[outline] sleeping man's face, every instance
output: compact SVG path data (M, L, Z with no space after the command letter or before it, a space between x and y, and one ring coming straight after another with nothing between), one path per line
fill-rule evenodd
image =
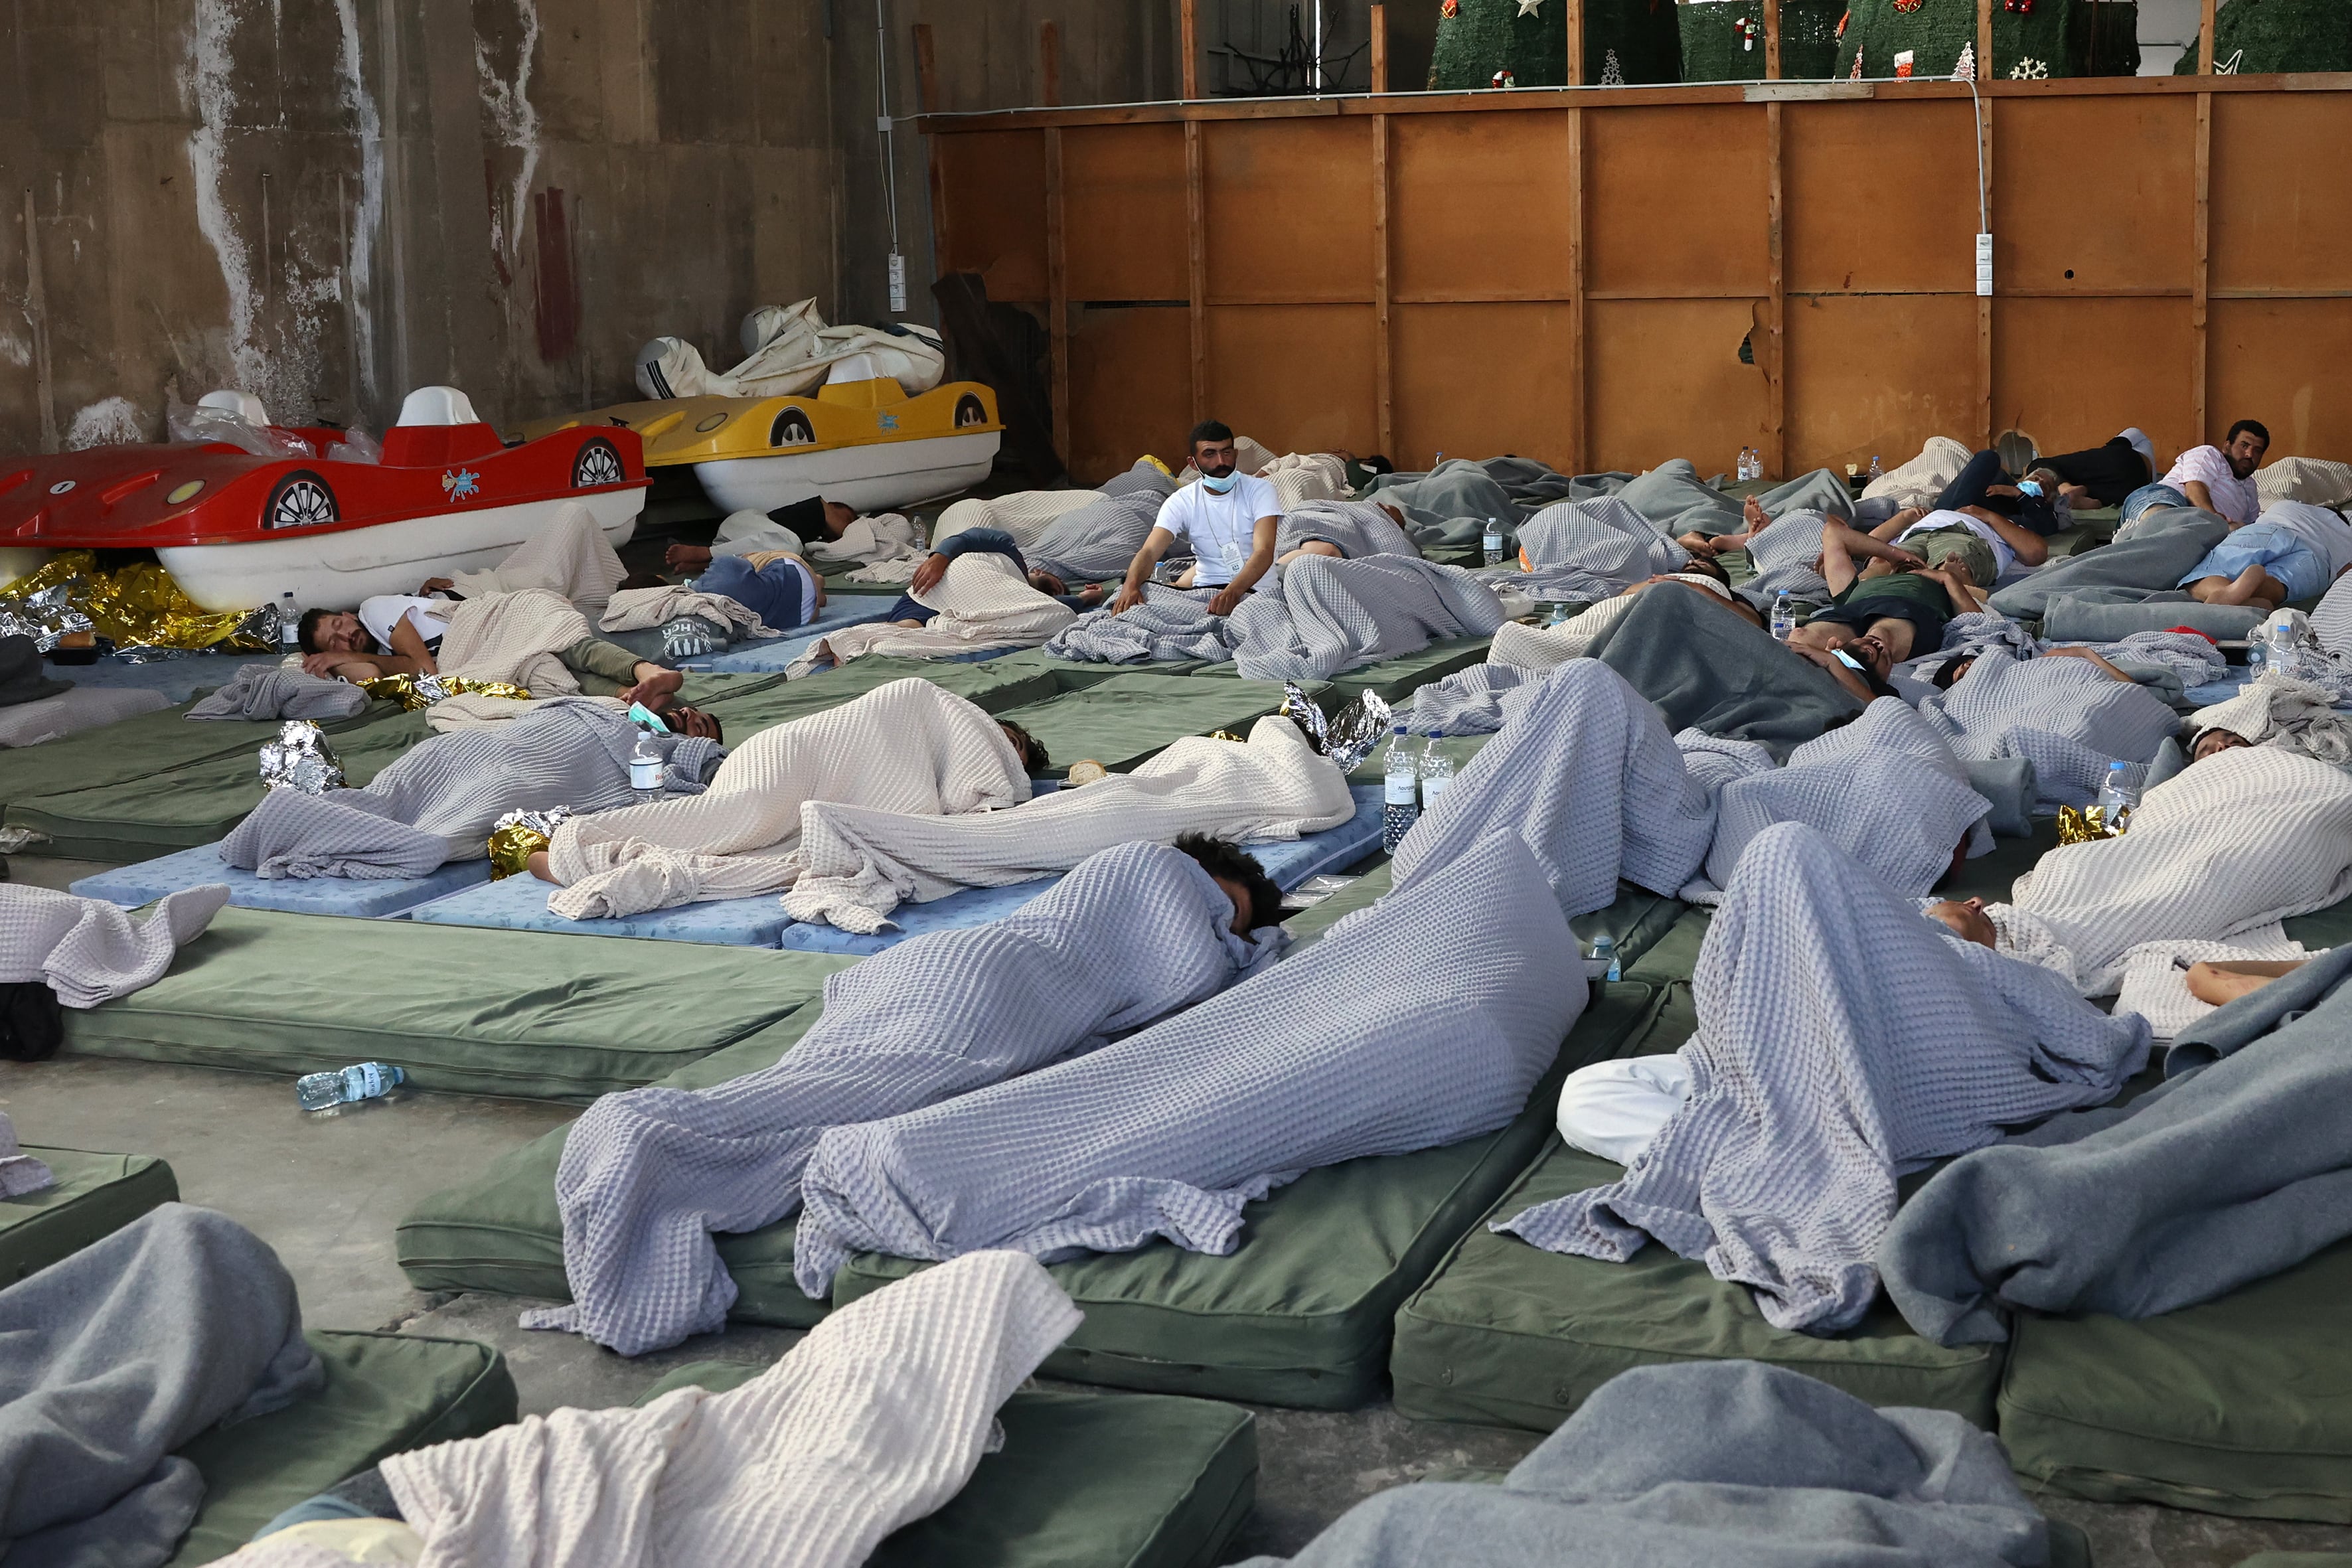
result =
M2208 759L2226 750L2247 747L2252 744L2244 736L2222 728L2213 727L2207 730L2198 737L2189 762L2194 763Z
M1929 918L1938 921L1961 938L1990 949L1997 947L1997 931L1989 917L1985 915L1983 899L1971 898L1965 900L1944 900L1930 906L1925 911Z

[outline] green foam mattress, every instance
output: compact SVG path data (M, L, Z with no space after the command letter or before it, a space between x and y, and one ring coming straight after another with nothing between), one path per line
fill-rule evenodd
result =
M97 1008L65 1013L64 1049L75 1053L294 1074L379 1059L403 1068L418 1089L576 1100L654 1081L697 1059L820 1007L824 979L854 961L841 956L430 925L405 921L371 921L225 908L155 984Z
M1663 988L1623 984L1606 988L1572 1030L1557 1060L1514 1123L1491 1135L1405 1155L1360 1159L1314 1171L1245 1208L1242 1243L1229 1257L1206 1257L1160 1240L1131 1253L1090 1256L1049 1266L1087 1319L1044 1366L1048 1374L1090 1384L1313 1408L1350 1409L1381 1397L1393 1313L1541 1144L1552 1121L1559 1080L1574 1067L1620 1054L1663 1004ZM924 1266L871 1253L852 1258L835 1280L837 1304L858 1299Z
M2019 1316L2000 1395L2000 1432L2020 1475L2041 1490L2109 1502L2147 1502L2219 1514L2352 1523L2352 1350L2347 1347L2345 1306L2352 1298L2352 1242L2341 1242L2285 1271L2206 1303L2135 1322L2104 1315Z
M1213 1568L1254 1503L1258 1459L1254 1418L1232 1405L1190 1398L1029 1390L1015 1393L999 1412L1005 1439L1001 1450L982 1457L964 1489L935 1513L885 1538L867 1563L875 1568ZM702 1362L672 1372L638 1400L641 1405L679 1386L699 1385L719 1393L742 1385L763 1368Z
M22 1152L47 1163L55 1178L54 1184L38 1192L0 1201L0 1288L20 1279L113 1233L154 1207L178 1198L175 1174L165 1162L150 1156L27 1146Z
M206 1489L202 1510L168 1568L191 1568L231 1554L278 1513L395 1453L487 1432L516 1419L518 1394L501 1356L488 1346L470 1342L395 1334L312 1331L308 1337L327 1368L323 1390L284 1409L204 1434L177 1451L201 1470Z
M1119 674L1046 699L997 710L1000 718L1021 724L1046 747L1053 762L1046 773L1060 777L1074 762L1091 758L1111 772L1129 772L1179 738L1223 731L1244 736L1255 721L1276 710L1285 698L1281 682L1203 680L1180 676L1139 672ZM1322 692L1321 685L1309 685L1310 693Z
M1391 1370L1398 1410L1411 1417L1549 1430L1608 1380L1636 1366L1697 1360L1748 1359L1791 1367L1877 1405L1943 1407L1990 1427L2004 1346L1944 1348L1912 1334L1883 1297L1857 1330L1826 1338L1776 1330L1765 1321L1748 1289L1714 1279L1703 1263L1683 1259L1653 1242L1623 1265L1552 1254L1486 1226L1532 1205L1616 1180L1622 1167L1566 1147L1554 1137L1541 1156L1468 1232L1397 1315ZM1673 984L1616 1055L1662 1054L1679 1047L1696 1026L1688 987Z

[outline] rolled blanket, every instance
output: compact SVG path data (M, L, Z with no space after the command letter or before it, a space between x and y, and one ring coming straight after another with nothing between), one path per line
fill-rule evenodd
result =
M2352 464L2301 457L2284 457L2262 468L2254 475L2259 498L2265 509L2276 501L2293 501L2339 510L2352 502Z
M1542 510L1521 524L1518 532L1524 574L1516 584L1533 598L1572 601L1608 597L1653 576L1679 570L1691 559L1687 551L1622 499L1611 497L1559 503Z
M2147 1318L2189 1307L2286 1268L2352 1232L2352 1196L2341 1130L2328 1111L2352 1091L2352 1055L2344 1048L2352 1003L2341 982L2352 966L2352 949L2339 949L2215 1012L2176 1042L2166 1062L2168 1082L2123 1107L2073 1114L1953 1163L1914 1194L1879 1247L1888 1293L1915 1331L1943 1344L2006 1340L2008 1310Z
M1287 512L1313 501L1336 500L1349 493L1345 460L1333 453L1291 453L1274 458L1254 471L1272 484L1282 510Z
M561 503L545 526L491 569L453 574L454 590L468 601L530 590L551 593L589 614L599 613L626 574L622 563L589 510L576 501Z
M1546 1249L1622 1263L1654 1237L1724 1279L1750 1286L1767 1320L1778 1328L1827 1332L1858 1322L1876 1294L1874 1247L1895 1213L1897 1174L1998 1140L2003 1127L2109 1099L2147 1058L2147 1031L2137 1016L2110 1017L2075 995L2061 975L1958 939L1810 826L1783 822L1750 841L1700 952L1694 984L1699 1028L1680 1053L1693 1092L1622 1181L1531 1207L1495 1226Z
M919 679L897 680L833 710L762 731L732 751L702 795L566 819L550 843L551 869L561 887L549 897L551 911L576 920L629 914L712 898L739 898L782 889L799 871L790 854L801 839L803 802L852 801L885 813L946 815L983 811L1027 800L1031 784L1012 742L995 719L968 700Z
M656 587L615 591L597 624L605 631L630 631L660 626L672 620L689 616L699 616L741 638L772 638L786 634L765 624L755 610L727 595L703 593L680 584Z
M899 513L856 517L836 541L819 537L809 541L808 557L823 565L836 569L848 565L871 566L885 562L915 561L921 557L915 545L916 527L910 520Z
M303 719L315 721L354 717L367 708L368 693L350 682L312 676L298 668L248 663L241 667L227 684L194 703L184 717L190 720L235 720Z
M1236 840L1293 838L1349 821L1357 806L1337 766L1313 751L1296 724L1277 715L1257 721L1245 744L1200 736L1180 738L1132 772L1042 796L1015 810L982 815L914 815L878 804L814 798L801 811L800 876L782 902L791 917L866 933L884 929L888 913L903 901L929 902L967 887L1005 886L1068 869L1106 847L1138 840L1165 843L1186 832L1202 832Z
M1744 855L1774 823L1804 823L1906 896L1925 895L1948 873L1959 848L1979 834L1980 852L1992 847L1989 829L1979 829L1992 805L1971 788L1964 768L1948 745L1900 699L1889 697L1874 701L1857 721L1794 749L1786 766L1726 783L1717 797L1718 821L1705 868L1714 889L1729 889ZM1699 888L1687 894L1701 902L1714 901Z
M1102 500L1100 491L1073 489L1026 491L990 498L968 498L952 502L941 514L931 536L934 547L969 529L982 528L1006 532L1024 551L1035 543L1048 524L1064 513Z
M1317 499L1286 510L1277 525L1276 557L1285 555L1309 542L1324 542L1338 548L1346 560L1376 554L1419 555L1418 547L1393 517L1376 502Z
M1862 493L1863 500L1888 500L1898 509L1931 506L1937 496L1958 477L1975 453L1969 446L1948 437L1930 437L1919 454L1867 483Z
M627 766L639 734L615 701L567 697L527 705L510 722L456 729L430 737L389 763L364 788L338 790L314 796L297 790L273 790L220 844L222 859L267 879L317 878L389 879L424 876L447 861L482 858L490 828L507 812L567 806L577 814L605 812L637 804ZM670 732L648 737L665 761L663 790L673 796L700 794L705 773L727 754L719 742Z
M1164 497L1148 489L1108 495L1059 514L1045 526L1034 543L1024 548L1029 563L1073 583L1118 579L1123 575L1156 524Z
M1715 830L1715 808L1704 787L1689 777L1681 754L1654 709L1612 670L1594 661L1578 661L1545 679L1397 847L1392 884L1401 892L1425 879L1444 880L1485 836L1501 827L1516 831L1528 844L1567 917L1600 910L1614 900L1620 878L1663 893L1678 889L1697 868Z
M1281 951L1281 930L1270 923L1248 940L1232 932L1233 903L1192 858L1166 846L1135 843L1100 851L1023 909L984 926L916 936L825 982L824 1016L776 1065L704 1090L648 1088L601 1098L569 1131L556 1184L573 1305L526 1314L525 1327L570 1329L630 1356L720 1328L737 1295L711 1235L751 1231L799 1208L801 1172L823 1131L919 1109L1031 1071L1202 1001L1266 964Z
M940 1508L963 1488L992 1443L995 1413L1082 1317L1042 1268L1027 1258L992 1252L900 1282L832 1314L761 1375L724 1394L681 1387L641 1408L562 1409L466 1441L435 1444L385 1458L380 1468L402 1514L425 1539L425 1563L525 1568L653 1568L656 1564L771 1563L800 1568L858 1568L890 1532Z
M167 971L177 949L201 934L229 897L229 888L219 883L185 888L164 896L142 920L111 903L28 884L0 882L0 984L46 983L66 1007L90 1008L151 985Z
M1864 705L1819 668L1792 653L1736 612L1696 593L1651 591L1639 595L1636 605L1591 647L1591 655L1618 671L1634 689L1659 707L1670 730L1695 729L1717 737L1760 742L1779 755L1861 711Z
M1076 613L1058 600L1030 587L1018 565L1003 554L977 552L952 558L940 581L915 600L939 612L927 624L912 626L887 621L853 625L829 633L809 647L788 668L794 678L871 654L921 658L952 656L995 648L1037 646L1069 626Z
M2221 939L2335 903L2352 893L2352 778L2324 763L2267 746L2225 750L2147 792L2124 837L2063 846L2047 853L2013 888L2013 903L2044 921L2076 959L2088 994L2110 994L2122 980L2117 960L2138 942L2172 939Z
M934 1259L1001 1247L1047 1258L1071 1247L1124 1251L1161 1235L1186 1249L1224 1255L1236 1247L1244 1204L1307 1170L1341 1161L1453 1143L1501 1127L1520 1110L1588 996L1580 966L1560 962L1575 940L1541 871L1516 833L1496 832L1439 876L1382 899L1286 963L1119 1043L924 1110L825 1132L803 1173L803 1212L795 1236L795 1277L810 1295L826 1294L837 1267L855 1249ZM1398 987L1397 975L1445 975L1444 984Z
M546 589L523 589L468 599L451 607L446 633L435 660L441 675L520 685L538 697L578 694L581 689L575 676L558 656L563 650L594 636L584 615L562 595Z
M1894 1563L2036 1568L2052 1562L2046 1522L2019 1489L1999 1440L1950 1411L1873 1407L1856 1397L1786 1368L1742 1360L1636 1367L1606 1382L1497 1485L1431 1481L1394 1487L1355 1506L1287 1562L1297 1568L1414 1568L1420 1564L1544 1564L1548 1568L1619 1568L1625 1564L1745 1563L1862 1568ZM1259 1556L1237 1568L1283 1568L1283 1560Z
M208 1428L278 1410L324 1386L324 1370L303 1335L293 1280L268 1247L220 1213L171 1203L0 1291L0 1537L25 1563L107 1564L109 1568L151 1568L170 1559L205 1498L205 1477L175 1450Z
M51 696L0 708L0 747L29 747L108 725L142 713L159 711L173 705L163 693L134 688L78 687Z
M2179 729L2179 720L2168 705L2137 683L2116 680L2086 659L2053 655L2021 660L2003 647L1985 651L1950 689L1921 700L1918 712L1965 759L1985 761L2019 756L2032 762L2042 799L2080 807L2092 804L2113 760L2146 764L2165 738Z

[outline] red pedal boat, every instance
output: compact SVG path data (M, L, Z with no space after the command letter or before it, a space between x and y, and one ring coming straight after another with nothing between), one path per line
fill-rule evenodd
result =
M0 552L150 548L188 596L208 612L247 608L292 592L300 606L350 609L373 594L413 593L424 579L493 565L541 528L562 503L584 504L617 549L633 535L647 483L639 436L621 427L573 428L508 447L456 388L426 387L408 395L399 422L384 435L381 462L328 460L346 433L330 428L269 426L303 456L262 457L226 442L112 446L53 456L0 459ZM241 394L212 394L204 405L263 426L267 418L257 401Z

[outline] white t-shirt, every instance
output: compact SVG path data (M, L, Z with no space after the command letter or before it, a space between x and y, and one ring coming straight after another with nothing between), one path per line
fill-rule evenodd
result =
M1986 541L1993 552L1997 568L1997 577L2006 575L2016 562L2015 551L1990 523L1970 514L1955 510L1937 510L1930 512L1902 533L1895 542L1899 544L1920 532L1965 526Z
M2256 482L2251 478L2239 479L2231 468L2226 458L2217 447L2206 444L2183 452L2159 482L2182 489L2189 480L2205 485L2219 513L2235 525L2254 521L2261 509Z
M1193 586L1223 586L1244 567L1252 553L1256 520L1281 515L1280 502L1271 483L1256 477L1238 476L1231 490L1219 496L1197 482L1181 488L1162 503L1156 523L1189 545L1196 560Z
M356 613L365 630L380 647L389 650L392 647L392 633L404 618L411 621L429 649L439 642L448 629L445 616L450 601L409 595L378 595L362 600Z

